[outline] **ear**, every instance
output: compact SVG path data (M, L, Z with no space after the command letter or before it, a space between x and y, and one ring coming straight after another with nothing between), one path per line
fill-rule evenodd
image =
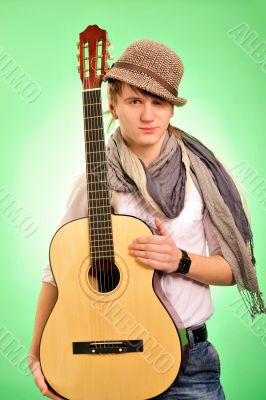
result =
M114 119L118 119L117 112L116 114L115 106L113 104L109 103L109 111L111 112L112 116Z
M174 116L174 106L172 106L172 111L170 119L171 118Z

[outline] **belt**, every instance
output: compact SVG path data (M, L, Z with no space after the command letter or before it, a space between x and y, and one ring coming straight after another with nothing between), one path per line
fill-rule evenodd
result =
M185 329L179 328L178 329L182 347L188 344L189 344L189 347L193 347L195 343L197 343L202 342L207 340L208 336L206 324L204 323L205 324L195 327L190 327Z

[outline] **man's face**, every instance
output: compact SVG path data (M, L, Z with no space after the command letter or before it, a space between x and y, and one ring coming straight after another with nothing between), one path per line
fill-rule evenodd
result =
M117 103L114 105L108 105L113 116L119 119L119 123L122 135L126 143L133 151L145 148L145 147L150 149L153 147L157 149L162 144L170 119L173 115L173 105L167 101L155 96L146 96L139 92L136 93L129 85L123 84L122 94L117 97Z

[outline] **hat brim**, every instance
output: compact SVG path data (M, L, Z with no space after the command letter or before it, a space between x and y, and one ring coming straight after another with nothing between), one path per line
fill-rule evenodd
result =
M187 100L180 97L176 97L152 78L143 72L133 71L122 68L118 68L114 66L110 69L109 69L104 77L104 81L108 81L109 78L116 79L134 86L156 95L163 98L168 101L172 104L176 106L180 107L186 104Z

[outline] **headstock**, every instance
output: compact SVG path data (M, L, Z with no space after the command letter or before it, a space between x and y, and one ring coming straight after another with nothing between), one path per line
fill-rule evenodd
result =
M107 59L112 59L106 48L110 46L110 43L107 39L107 32L101 29L96 25L89 25L84 31L80 33L80 42L76 44L79 50L77 57L79 61L79 65L78 69L82 83L83 83L83 89L87 89L100 88L105 73L109 68L107 63Z

